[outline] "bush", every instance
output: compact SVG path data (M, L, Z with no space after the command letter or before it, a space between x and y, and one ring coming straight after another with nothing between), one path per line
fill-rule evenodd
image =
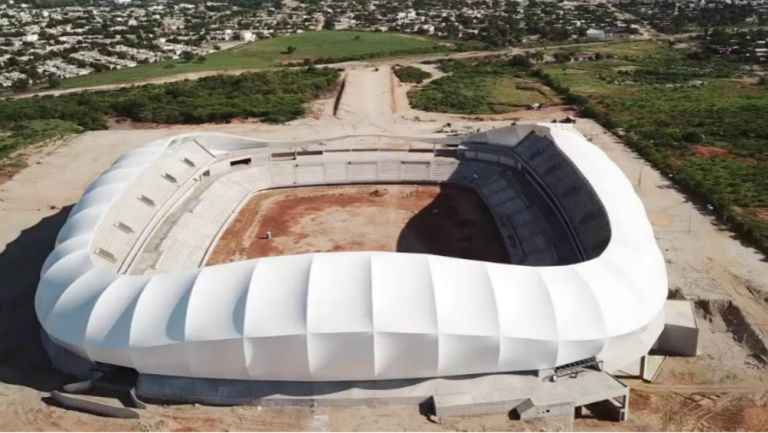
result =
M11 89L15 92L19 92L26 91L28 88L29 90L30 82L27 78L17 78L11 85Z
M694 131L689 131L684 133L681 137L684 142L691 143L701 143L704 139L703 135L701 133Z
M427 79L431 78L432 74L421 69L417 67L409 66L399 66L399 65L394 68L394 73L398 78L401 82L408 83L420 83Z
M605 128L610 129L614 128L616 126L609 114L600 108L591 103L587 103L581 110L581 115L585 117L590 118L594 120Z
M182 60L183 60L188 63L195 59L195 56L193 52L189 51L183 51L180 56Z
M565 102L571 105L582 106L586 106L589 102L589 98L585 97L587 96L573 94L568 92L565 97Z
M531 67L531 62L525 55L519 54L514 54L507 63L511 66L527 68Z
M49 75L47 79L47 84L49 88L56 88L60 87L61 83L61 79L58 76L54 75Z

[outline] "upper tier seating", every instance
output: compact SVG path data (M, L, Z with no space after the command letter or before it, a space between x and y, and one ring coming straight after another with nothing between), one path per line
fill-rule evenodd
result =
M512 149L552 196L555 202L562 210L576 237L585 260L594 258L601 254L608 244L611 233L607 215L598 197L573 164L568 160L551 140L531 132Z
M596 257L605 247L610 237L610 227L601 203L586 181L550 139L531 133L513 147L488 144L468 145L464 151L450 157L431 152L379 152L375 149L349 151L317 151L300 154L270 154L268 148L254 149L253 154L216 158L198 143L185 143L159 157L122 195L107 212L93 241L94 254L113 266L134 273L176 271L202 266L210 249L229 220L252 193L271 188L307 185L390 182L450 182L470 187L476 191L489 208L507 248L510 263L538 266L562 265Z

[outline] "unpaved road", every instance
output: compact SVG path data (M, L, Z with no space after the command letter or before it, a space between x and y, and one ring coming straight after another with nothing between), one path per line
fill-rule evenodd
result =
M726 323L718 318L701 318L701 354L696 358L668 358L657 384L638 385L630 401L631 420L621 425L587 416L572 424L555 421L529 423L509 422L504 416L485 416L451 419L435 425L422 417L414 406L388 406L373 408L272 408L244 407L224 408L186 405L168 406L151 405L140 420L112 420L63 410L44 403L47 392L60 386L67 379L50 368L40 349L38 327L32 306L39 270L67 213L67 208L78 199L85 187L121 153L159 137L197 130L212 130L272 139L296 140L364 133L388 133L398 135L430 135L448 121L460 131L508 125L509 119L522 118L544 121L563 116L562 108L544 112L522 112L473 120L464 116L416 112L401 99L408 86L393 84L386 74L361 67L346 71L356 92L376 97L394 90L395 100L365 100L350 92L344 95L345 114L334 118L331 99L317 102L312 116L282 125L252 123L88 132L42 152L33 164L0 187L0 429L5 430L350 430L637 430L728 429L765 430L768 399L765 367L756 362L749 348L736 339ZM693 205L665 179L611 135L590 120L579 120L577 127L611 157L631 179L644 202L668 265L670 285L690 298L731 300L753 323L763 326L766 308L754 294L767 290L768 266L760 254L741 243ZM701 412L702 423L690 416ZM380 114L381 120L367 117Z

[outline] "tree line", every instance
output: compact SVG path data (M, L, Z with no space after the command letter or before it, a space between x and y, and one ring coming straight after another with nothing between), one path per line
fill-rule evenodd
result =
M184 81L106 91L0 100L0 160L24 146L64 134L86 130L107 129L107 116L125 117L140 122L195 124L214 122L223 122L242 117L257 118L267 122L286 122L305 115L307 103L335 89L339 78L339 71L334 68L310 68L250 73L238 75L219 75L202 78L196 81Z

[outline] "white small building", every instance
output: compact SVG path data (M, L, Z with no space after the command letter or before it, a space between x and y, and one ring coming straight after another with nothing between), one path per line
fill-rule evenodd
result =
M246 31L241 31L239 35L240 36L240 40L246 42L251 42L256 40L256 36L254 32L249 30L244 30Z
M162 20L162 25L165 30L178 30L184 28L184 20L176 18L167 18Z
M431 24L423 24L419 26L418 30L427 34L434 34L435 30L435 26Z
M588 39L597 40L605 40L605 32L602 30L596 29L592 29L592 28L587 30L586 35Z

